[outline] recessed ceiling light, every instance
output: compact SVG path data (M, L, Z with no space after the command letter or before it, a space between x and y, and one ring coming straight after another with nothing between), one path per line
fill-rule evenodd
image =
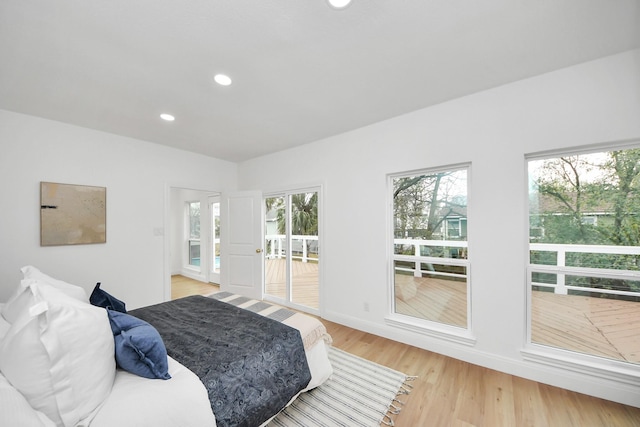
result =
M160 115L161 118L166 121L174 121L175 119L175 117L173 115L164 113Z
M327 0L330 5L330 6L336 9L342 9L348 6L351 2L351 0Z
M231 78L229 76L222 74L218 74L214 76L214 78L215 82L223 86L229 86L232 82Z

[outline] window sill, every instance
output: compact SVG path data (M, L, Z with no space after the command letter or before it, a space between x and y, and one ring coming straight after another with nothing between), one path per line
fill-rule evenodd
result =
M640 387L640 366L631 363L571 352L532 344L521 351L524 360L553 367L560 369L588 375L606 380L611 380L636 387Z
M386 317L385 321L388 325L413 332L459 344L461 344L472 347L476 345L476 339L468 330L435 322L417 319L407 316L393 314Z

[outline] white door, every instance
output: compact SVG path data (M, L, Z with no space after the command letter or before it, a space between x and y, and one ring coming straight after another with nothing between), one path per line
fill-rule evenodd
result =
M221 235L221 290L240 294L251 298L262 299L263 293L263 268L264 264L263 245L262 193L253 191L228 194L222 196L221 222L222 226Z

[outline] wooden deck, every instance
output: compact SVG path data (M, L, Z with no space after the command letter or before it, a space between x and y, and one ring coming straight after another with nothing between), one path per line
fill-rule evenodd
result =
M467 328L467 297L466 282L456 281L437 278L418 278L404 274L396 274L395 279L395 292L397 297L395 303L396 313L407 315L421 319L443 323L464 328Z
M297 304L316 309L319 309L319 285L318 264L314 262L310 262L292 261L292 301ZM286 280L286 259L267 259L265 262L265 290L267 294L281 298L286 300L286 292L285 288Z
M640 303L582 296L559 295L547 292L534 292L532 302L532 341L538 343L635 363L640 363Z
M536 343L619 360L640 363L640 303L579 296L570 296L534 291L532 302L532 341ZM416 278L410 275L396 275L396 312L403 314L465 328L467 324L467 298L466 283L438 278ZM294 302L319 309L318 267L317 263L303 263L295 260L292 264L294 285L293 298ZM285 260L266 260L266 273L267 293L284 298Z
M546 292L534 291L532 295L532 342L539 344L640 364L640 303L584 296L562 295ZM465 283L435 278L417 278L405 275L396 275L396 312L403 314L466 328L466 303L467 295Z

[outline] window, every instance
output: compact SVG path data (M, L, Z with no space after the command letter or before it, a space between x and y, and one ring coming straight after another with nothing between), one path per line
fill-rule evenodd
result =
M453 239L458 240L461 238L466 238L466 218L447 218L446 221L447 221L446 226L447 224L446 235L446 239Z
M188 222L188 237L189 235L188 244L188 265L193 266L200 267L201 263L200 250L200 202L187 202Z
M467 239L467 184L468 166L439 170L427 170L415 173L390 176L390 183L393 218L393 253L391 266L393 285L393 313L415 320L432 322L467 329L469 322L468 298L469 292L468 274L469 270Z
M640 362L640 232L640 149L635 148L591 153L570 154L552 157L528 159L529 181L529 262L527 275L529 300L528 339L531 344L538 345L551 352L557 349L574 352L577 357L594 357L635 364Z

